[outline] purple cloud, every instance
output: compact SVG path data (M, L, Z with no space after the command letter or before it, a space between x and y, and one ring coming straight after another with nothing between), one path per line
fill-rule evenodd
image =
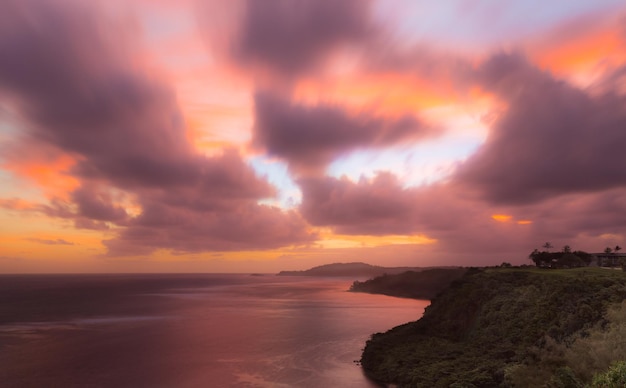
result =
M396 144L404 140L421 138L433 135L437 132L410 114L397 118L382 118L365 113L350 115L338 106L320 104L313 106L298 105L271 92L258 92L255 96L255 122L253 140L255 146L266 149L269 154L283 158L296 170L316 170L323 167L342 154L359 148L376 148Z
M303 193L303 198L300 210L305 218L312 224L318 226L332 226L338 233L353 234L400 234L414 232L417 226L414 219L414 208L416 197L416 189L403 189L395 176L388 173L380 173L372 181L362 180L356 183L345 178L339 179L329 177L300 179L299 183Z
M270 249L291 245L307 245L315 240L316 235L308 231L307 223L294 211L285 212L275 207L248 204L226 211L200 212L185 208L169 206L158 203L144 205L144 212L138 217L114 239L104 241L111 255L138 254L151 252L158 248L169 249L176 253L211 251L228 251Z
M361 0L327 1L305 0L288 1L280 0L271 0L260 2L252 0L243 1L243 11L232 43L230 55L239 64L244 66L253 65L260 66L283 76L291 76L300 74L316 67L336 48L345 44L357 44L366 41L372 37L375 27L370 19L369 10L370 2Z
M455 178L477 189L489 200L498 203L529 203L571 192L598 191L626 185L626 155L621 149L626 140L626 97L614 89L597 94L576 87L534 67L519 54L499 54L494 56L479 69L478 80L483 86L503 100L508 106L493 125L486 143L460 168Z
M22 145L48 147L73 156L78 162L69 173L80 180L81 186L69 195L69 199L53 199L50 204L36 207L40 211L51 216L73 220L76 227L95 229L110 229L118 235L105 243L114 253L120 255L140 251L148 253L158 248L186 251L246 249L258 249L310 242L313 237L306 224L295 214L260 205L256 201L275 195L275 189L266 181L258 177L235 150L226 150L220 155L208 157L199 153L188 140L182 116L173 91L159 80L149 76L133 58L132 45L124 46L119 42L127 42L124 29L110 23L90 4L48 0L9 1L0 4L0 79L1 97L11 102L19 112L26 132L22 138ZM123 205L124 199L140 206L140 214L134 218L129 216Z
M114 204L110 194L103 191L98 191L94 188L83 187L79 188L72 193L73 202L78 206L78 214L88 219L100 221L105 221L120 222L126 219L128 216L124 208Z

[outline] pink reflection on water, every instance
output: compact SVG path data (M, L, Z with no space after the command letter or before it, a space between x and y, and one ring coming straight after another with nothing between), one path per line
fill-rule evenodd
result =
M65 321L51 316L37 324L21 322L37 335L22 336L10 330L10 325L0 325L0 372L7 386L65 386L128 387L133 386L168 387L320 387L324 386L359 387L375 386L368 381L354 361L359 359L361 351L370 335L419 318L429 302L360 293L345 292L354 279L329 279L293 277L226 275L211 275L204 286L185 286L185 279L172 286L144 290L134 284L114 302L125 301L124 311L133 312L128 315L111 314L110 310L118 304L103 303L108 309L89 306L89 315L83 311L80 303L68 310L76 313ZM98 296L107 295L108 286L101 286ZM81 289L68 290L80 299ZM125 292L116 285L109 292ZM64 307L73 302L64 299Z
M192 376L185 376L194 383L233 384L260 386L354 386L359 387L373 385L365 379L354 361L359 359L362 348L370 335L419 318L429 302L367 294L345 292L352 281L330 279L316 280L286 278L275 282L267 282L225 289L211 299L212 307L197 305L184 313L189 318L173 334L176 343L194 344L194 358L203 360L204 367Z

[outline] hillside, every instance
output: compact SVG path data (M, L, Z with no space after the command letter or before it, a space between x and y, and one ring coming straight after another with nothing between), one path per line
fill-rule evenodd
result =
M350 288L350 292L363 292L381 294L392 296L422 299L432 299L448 287L454 281L460 278L466 273L467 269L463 268L436 268L434 269L427 269L419 272L409 271L398 274L386 274L363 282L355 281Z
M352 263L336 263L318 266L304 271L282 271L277 275L282 276L330 276L343 277L347 276L362 277L373 277L382 275L386 273L393 274L404 272L409 270L420 271L422 268L402 267L385 267L375 266L360 262L354 262Z
M372 336L363 352L361 363L367 375L380 382L397 384L401 386L464 387L532 386L575 387L590 382L595 374L608 369L612 361L626 359L626 351L614 345L626 341L626 305L623 309L621 303L626 297L626 276L623 272L591 268L566 270L512 269L473 269L433 300L421 319Z

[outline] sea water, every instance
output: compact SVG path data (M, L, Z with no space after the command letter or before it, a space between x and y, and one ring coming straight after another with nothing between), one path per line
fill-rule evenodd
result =
M153 275L0 275L0 386L5 387L374 387L373 383L367 380L357 362L366 341L372 333L384 331L403 323L419 319L429 302L376 295L346 292L354 279L300 277L198 274Z

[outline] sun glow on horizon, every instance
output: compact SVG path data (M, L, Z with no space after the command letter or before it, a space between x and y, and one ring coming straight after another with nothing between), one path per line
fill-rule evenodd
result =
M423 234L395 235L374 236L370 235L354 235L336 234L328 229L322 229L320 232L321 239L316 243L319 247L328 249L349 248L380 247L394 245L430 245L435 244L439 241Z

